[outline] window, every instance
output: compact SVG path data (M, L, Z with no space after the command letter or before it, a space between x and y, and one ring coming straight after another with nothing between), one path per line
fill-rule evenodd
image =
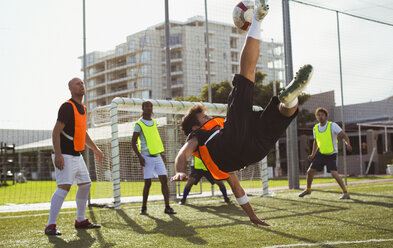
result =
M137 89L137 82L136 81L132 81L128 83L128 88L132 90L135 89Z
M227 43L225 39L223 39L222 42L222 47L226 47L227 45Z
M96 92L94 89L93 91L89 91L88 95L90 99L91 98L92 98L96 96Z
M129 62L129 64L136 64L136 55L131 55L133 56L130 56L128 60Z
M135 43L135 41L134 40L130 40L128 43L128 50L131 51L131 52L136 50Z
M195 42L198 43L199 43L200 39L199 36L195 36Z
M150 51L145 51L141 53L141 63L150 61L150 57L151 55Z
M152 79L150 78L142 78L142 82L140 83L142 83L142 87L145 88L151 88L152 86Z
M124 51L123 47L118 47L116 51L116 54L119 55L123 54L124 52Z
M144 75L150 75L151 73L151 65L145 65L141 67L141 74Z
M92 109L96 107L96 102L90 102L89 105L89 109Z
M95 73L95 69L94 68L90 68L88 71L88 76L90 76L94 74Z
M141 97L144 98L151 98L151 91L147 90L143 91L142 92Z
M149 41L148 37L144 36L142 37L141 37L139 41L140 41L139 44L140 48L142 48L146 46L148 46Z
M181 39L179 34L172 34L174 35L170 35L169 42L171 46L176 45L181 43Z

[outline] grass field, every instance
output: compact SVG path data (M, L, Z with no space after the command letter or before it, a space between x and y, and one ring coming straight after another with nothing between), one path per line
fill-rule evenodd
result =
M251 196L249 198L258 216L265 219L272 227L256 227L250 223L248 219L237 204L226 205L221 198L193 199L188 206L172 205L178 213L172 216L164 215L162 202L148 204L148 216L139 215L140 205L123 205L121 210L90 208L87 214L88 218L102 225L101 229L96 230L78 231L72 228L76 213L71 209L63 210L59 216L57 225L64 235L57 237L48 237L42 233L48 218L48 211L37 211L0 214L0 247L174 247L272 247L306 247L311 244L315 247L393 247L393 183L354 184L350 190L352 200L339 200L340 193L338 187L317 189L309 196L300 199L297 195L300 191L296 190L281 192L270 198Z
M50 201L52 195L56 188L56 181L29 181L25 183L6 186L0 186L0 205L9 204L22 204L48 202ZM113 192L111 189L112 182L101 182L99 187L96 182L93 181L91 191L91 198L108 198L113 197ZM121 182L121 196L141 196L144 182ZM250 180L246 181L241 181L242 185L245 189L252 188L262 188L262 184L261 180ZM288 186L288 182L287 179L273 179L268 181L269 187L279 187ZM354 181L376 179L391 178L391 176L369 176L367 177L349 177L348 182ZM155 180L152 184L150 195L161 195L161 187L159 182ZM313 184L335 182L335 179L331 178L316 178L313 183ZM70 192L67 196L66 201L73 201L75 198L77 187L75 186L71 188ZM211 191L211 187L210 183L206 182L202 184L202 191ZM200 186L198 185L193 187L191 193L195 193L200 191ZM181 182L180 187L182 193L186 182ZM305 179L300 179L300 184L302 185L306 184ZM103 188L108 188L108 190L99 190ZM217 184L214 190L218 190Z

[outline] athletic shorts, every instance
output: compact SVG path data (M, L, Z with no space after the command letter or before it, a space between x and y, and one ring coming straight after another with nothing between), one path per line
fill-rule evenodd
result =
M194 166L191 166L191 172L189 176L195 179L195 181L194 185L197 185L201 178L204 177L212 184L216 183L213 177L209 171L207 171L200 169L195 169Z
M310 168L314 169L318 171L322 171L325 164L327 167L327 172L333 171L337 171L337 153L336 153L330 155L326 155L322 154L319 152L318 151L315 157L310 166Z
M57 185L69 184L71 185L87 183L91 182L91 181L87 167L82 156L75 156L66 154L62 154L64 159L64 166L63 170L59 170L55 165L55 173ZM53 165L55 164L54 160L56 155L52 154L52 159Z
M163 161L161 156L150 156L142 154L141 154L145 160L145 166L141 167L143 168L143 178L146 179L151 179L161 175L167 175L167 173L164 162Z
M210 154L213 160L222 171L229 172L241 169L264 158L274 146L277 141L283 134L289 125L296 116L298 111L290 117L283 116L279 111L278 107L280 103L277 97L273 97L265 109L257 112L252 110L254 89L254 83L249 80L242 75L236 74L233 80L233 88L228 98L228 107L227 114L223 129L207 145Z

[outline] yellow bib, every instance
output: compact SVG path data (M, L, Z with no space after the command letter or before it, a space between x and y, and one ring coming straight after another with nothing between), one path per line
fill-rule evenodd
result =
M156 119L152 119L153 121L153 126L148 126L145 124L140 120L137 122L141 128L144 136L146 140L146 142L149 152L151 155L155 155L164 152L164 149L163 144L158 131ZM140 151L141 147L140 143L140 139L138 136L138 150Z

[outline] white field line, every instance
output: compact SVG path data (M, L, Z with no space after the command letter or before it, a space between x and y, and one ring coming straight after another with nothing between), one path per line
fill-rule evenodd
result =
M384 242L392 242L393 240L393 239L368 239L370 240L366 240L348 241L341 241L329 242L309 243L289 244L285 245L281 245L264 247L262 248L277 248L296 247L301 247L320 246L334 245L347 244L356 244L365 243Z

